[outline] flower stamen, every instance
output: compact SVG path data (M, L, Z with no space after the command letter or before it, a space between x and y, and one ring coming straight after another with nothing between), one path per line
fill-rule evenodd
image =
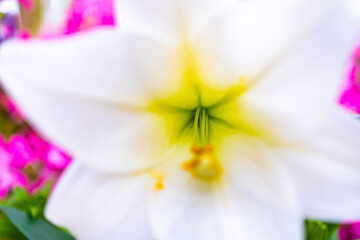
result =
M150 176L157 181L155 183L154 187L155 189L155 190L159 191L164 189L165 187L164 183L165 177L165 175L163 171L157 170L153 170L150 172Z
M205 107L198 106L195 112L194 121L194 139L195 143L201 145L205 145L209 143L209 116Z
M182 168L186 171L190 172L195 178L208 182L212 182L216 180L221 176L223 172L223 168L218 158L215 153L213 145L208 144L202 147L197 145L191 145L190 152L192 153L193 157L189 160L182 163Z

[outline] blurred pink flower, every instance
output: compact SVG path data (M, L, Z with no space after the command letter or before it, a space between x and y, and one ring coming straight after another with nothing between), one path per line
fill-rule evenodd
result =
M63 170L70 164L71 160L71 158L63 151L58 147L54 145L49 145L46 158L44 160L48 167L51 167L56 169Z
M31 193L36 191L49 181L55 181L59 174L54 170L48 168L44 161L39 154L33 147L30 143L28 139L20 135L16 134L12 136L8 145L9 147L9 152L11 155L11 166L19 169L19 171L23 172L27 179L27 184L23 187Z
M34 153L31 148L26 138L20 135L16 134L15 134L11 137L10 141L8 145L9 149L9 153L10 153L12 158L11 165L18 168L24 168L36 158Z
M19 33L19 37L24 40L29 39L31 38L31 34L29 30L25 29L24 29Z
M49 4L52 5L48 2L42 1L43 8L47 11L42 13L40 28L38 35L43 38L52 38L74 33L87 29L98 26L108 25L109 26L115 25L114 8L114 0L71 0L69 4L65 3L60 0L59 2L64 7L59 7L55 9L51 8L47 9L45 6ZM34 8L40 7L31 0L18 0L24 7L25 11L30 11ZM33 36L27 28L23 28L18 35L20 38L27 39ZM60 21L53 22L54 18L53 15L64 15Z
M345 223L340 225L339 232L339 239L342 240L353 240L360 239L360 222L356 222L354 223Z
M76 32L96 26L103 25L114 25L114 11L113 0L73 0L70 6L67 17L67 21L65 30L65 34L70 34Z
M0 198L6 197L9 192L16 186L19 186L29 191L30 195L48 183L55 183L61 173L68 165L71 161L71 158L59 148L43 140L34 133L30 132L28 136L24 137L15 133L7 143L3 137L0 137Z
M28 146L32 149L32 153L35 157L28 163L25 169L29 181L26 187L30 194L35 192L46 184L50 182L55 183L59 177L62 171L69 165L71 161L71 157L68 155L58 147L55 146L44 140L34 133L30 132L27 136Z
M58 170L63 170L69 165L71 161L71 157L65 153L66 152L56 146L51 144L44 140L34 133L30 132L28 136L29 141L32 146L36 152L37 156L44 161L44 165L45 163L48 168L50 168Z
M360 114L360 95L359 74L359 66L360 50L360 46L358 46L354 52L354 53L351 58L351 63L348 75L348 78L345 83L343 88L343 91L339 99L339 103L349 110L354 112L358 114Z
M60 36L71 34L88 29L99 26L105 26L103 25L111 26L115 25L114 10L114 0L71 0L69 6L65 12L65 16L62 23L58 26L52 26L44 20L42 33L40 34L42 38L47 38L62 37Z
M25 187L27 183L27 179L25 175L22 171L12 165L13 156L12 155L10 150L9 152L9 147L5 140L1 135L0 137L0 198L2 198L6 197L10 190L16 186L18 186Z
M25 9L29 11L30 10L32 9L33 5L33 1L31 0L18 0L19 3L23 5L21 6L24 6Z

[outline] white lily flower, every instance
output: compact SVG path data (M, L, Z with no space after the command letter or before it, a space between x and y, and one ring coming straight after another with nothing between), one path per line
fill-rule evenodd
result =
M348 17L341 2L333 0L262 0L244 1L190 0L118 0L119 29L101 29L57 40L15 41L4 44L0 52L0 71L4 84L37 128L72 152L77 159L62 178L51 197L46 214L53 221L70 229L78 239L213 239L290 240L303 239L303 218L310 217L332 221L360 218L360 127L358 122L338 109L335 104L335 94L348 55L357 37L358 22Z

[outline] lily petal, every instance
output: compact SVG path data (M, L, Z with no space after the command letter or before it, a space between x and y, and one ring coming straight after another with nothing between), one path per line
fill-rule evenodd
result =
M308 1L288 0L262 1L257 0L253 1L241 1L231 10L215 19L197 36L193 39L205 79L218 88L218 85L227 87L237 81L242 75L251 79L260 77L280 59L287 56L294 49L307 37L313 33L318 29L320 23L324 23L324 18L334 11L339 4L337 0Z
M218 183L208 183L197 180L187 173L181 170L179 162L165 168L165 172L171 173L164 181L165 187L161 191L150 193L148 209L155 239L252 239L256 240L267 239L302 239L302 216L299 210L295 194L292 190L291 180L283 174L283 170L279 164L278 159L274 159L264 146L254 140L249 144L248 137L242 136L237 139L229 139L224 145L229 146L219 156L224 166L224 179ZM262 160L265 165L258 164L253 158Z
M100 170L115 172L124 172L140 170L156 164L163 161L162 156L171 149L167 136L156 117L150 113L123 108L115 105L109 105L105 103L99 103L50 90L39 86L22 82L8 82L7 86L15 97L17 97L17 102L28 115L34 126L55 142L64 147L79 159L86 159L85 163Z
M138 33L161 41L165 43L172 44L180 43L188 36L200 31L209 21L229 8L236 0L224 0L220 1L214 0L166 0L168 1L158 0L149 1L143 0L139 0L135 1L131 0L116 0L117 10L117 16L119 28L125 31Z
M332 112L324 125L311 136L304 140L298 148L292 151L282 152L283 162L288 168L292 176L295 180L303 205L304 210L308 217L320 219L324 219L336 221L347 219L348 220L355 220L360 218L360 158L359 154L360 144L360 122L338 109Z
M171 93L180 83L180 76L177 82L177 73L180 69L176 62L175 51L154 41L134 36L124 35L116 31L106 30L100 30L86 35L66 38L56 41L15 42L3 45L0 54L1 65L0 71L4 84L33 124L54 141L68 149L75 156L81 159L86 159L89 164L100 169L111 171L128 171L143 169L157 163L145 160L154 159L161 162L161 158L157 155L168 146L159 126L154 121L154 116L145 111L144 102L153 95L158 96Z
M142 239L153 238L161 240L170 239L227 239L242 238L258 240L265 239L291 239L298 240L302 239L302 217L292 183L277 160L268 151L264 145L256 140L249 142L247 137L243 136L228 140L231 144L218 156L227 157L224 162L225 171L223 183L211 184L200 182L189 175L180 168L180 159L186 158L187 152L180 152L174 161L168 161L156 171L163 172L164 189L157 191L154 187L156 181L145 174L141 175L109 175L87 168L76 162L67 171L52 195L48 204L46 214L49 219L60 225L67 227L75 234L78 239L112 239L124 238L131 239ZM277 228L279 223L283 228ZM253 161L254 157L260 161ZM260 224L262 229L258 230Z
M180 63L176 51L159 42L134 35L131 35L105 28L52 40L40 40L28 41L20 40L10 41L2 45L0 53L0 73L5 85L10 81L30 83L90 99L101 100L120 103L142 104L141 100L149 98L151 94L161 94L161 90L169 91L176 86Z
M351 51L357 39L359 31L357 29L359 22L347 16L343 9L339 8L337 13L331 16L326 25L321 28L321 30L313 34L285 59L278 64L260 81L251 86L240 100L240 104L245 106L253 117L253 121L257 121L267 129L272 129L274 133L286 140L293 140L310 133L319 126L321 125L329 110L336 102L336 94L342 76L345 72L344 66Z
M46 216L55 223L67 227L79 240L118 239L150 239L149 231L149 227L147 223L145 205L143 203L145 195L144 178L138 177L122 177L105 175L82 166L80 162L74 162L66 172L52 194L46 208Z

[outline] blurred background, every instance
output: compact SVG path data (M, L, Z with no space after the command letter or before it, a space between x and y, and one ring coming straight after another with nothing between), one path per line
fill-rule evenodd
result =
M62 148L53 144L29 125L26 118L16 104L1 86L0 78L0 203L9 206L14 206L26 212L35 218L45 219L43 211L48 197L61 174L72 161L72 157ZM12 38L30 39L35 38L53 38L62 37L97 27L106 26L112 26L116 25L114 0L0 0L0 50L1 43ZM343 88L339 90L339 97L338 101L351 115L360 116L360 79L359 75L360 53L360 46L354 46L354 51L349 54L349 69L344 78ZM360 222L326 223L314 219L310 219L305 222L307 240L351 240L360 239ZM0 211L0 239L23 239L19 234L12 236L9 232L16 231L16 227ZM349 1L349 8L352 14L360 14L360 0Z

